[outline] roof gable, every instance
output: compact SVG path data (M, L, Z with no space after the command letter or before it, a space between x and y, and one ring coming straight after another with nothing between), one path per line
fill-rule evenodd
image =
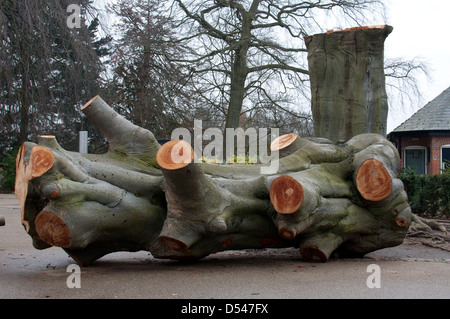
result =
M401 125L396 128L393 132L422 131L446 130L450 130L450 87L449 87L433 100L419 110Z

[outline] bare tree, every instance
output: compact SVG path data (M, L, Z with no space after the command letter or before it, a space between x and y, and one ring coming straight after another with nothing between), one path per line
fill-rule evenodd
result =
M324 14L340 16L355 23L367 21L365 16L373 12L374 7L382 7L381 2L370 0L344 1L305 1L301 2L286 0L281 1L265 0L242 1L234 0L213 0L197 1L175 0L172 9L175 16L180 16L178 32L181 36L177 41L189 49L184 58L173 60L187 65L204 99L214 107L225 115L226 119L225 127L239 127L240 115L268 103L291 114L295 114L299 120L308 120L307 116L298 112L300 101L308 102L304 94L308 89L308 69L305 57L306 51L302 37L320 29L318 17Z
M106 42L96 37L96 29L99 22L95 18L88 23L86 19L90 5L88 0L75 1L63 0L46 1L42 0L5 0L0 2L0 104L2 136L11 140L2 142L10 145L40 134L54 134L60 137L61 143L72 150L76 137L76 126L81 126L81 115L74 106L92 96L98 88L98 81L101 70L100 55L106 54L103 47ZM80 26L70 29L67 23L68 17L67 6L74 3L80 5Z
M118 35L111 58L113 75L111 83L114 94L113 100L120 113L130 119L137 125L145 127L153 127L156 135L160 138L169 138L171 130L182 125L190 118L187 114L185 106L189 105L189 99L185 92L185 84L184 76L178 68L167 56L177 59L180 55L179 48L176 43L171 19L164 14L164 6L160 1L152 0L141 1L131 0L122 0L109 6L109 11L115 15L120 21L116 24Z
M412 105L419 105L422 101L422 79L428 80L430 78L429 67L426 61L420 58L416 58L409 60L402 58L387 58L385 63L386 87L391 107L394 105L405 105L407 101ZM406 111L403 108L401 111Z

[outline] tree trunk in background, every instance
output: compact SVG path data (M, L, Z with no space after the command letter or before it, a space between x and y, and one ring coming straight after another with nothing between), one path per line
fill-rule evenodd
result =
M335 141L347 141L357 135L367 133L374 133L386 136L388 108L387 96L385 86L384 61L384 41L394 28L390 26L378 26L374 27L367 27L353 28L340 31L330 31L326 33L304 37L308 51L308 58L312 98L312 112L316 137L322 137Z

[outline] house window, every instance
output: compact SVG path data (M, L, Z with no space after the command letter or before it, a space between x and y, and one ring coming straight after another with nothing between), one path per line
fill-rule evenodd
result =
M411 169L417 174L426 174L426 158L427 152L425 147L407 147L405 150L405 167Z
M450 145L444 145L446 146L442 146L441 155L441 168L444 169L450 169Z

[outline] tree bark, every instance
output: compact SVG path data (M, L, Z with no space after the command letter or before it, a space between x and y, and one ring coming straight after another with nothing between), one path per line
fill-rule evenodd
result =
M352 28L340 31L336 31L305 37L308 53L308 59L312 98L312 110L316 137L324 137L336 142L340 140L347 141L357 135L367 133L375 133L385 136L387 127L388 104L385 86L384 61L384 41L392 31L393 27L386 26Z
M245 94L245 85L246 79L248 75L247 70L247 55L248 45L243 44L247 47L242 47L235 51L235 57L236 61L234 62L231 75L230 94L230 101L228 107L225 128L238 128Z
M281 137L272 143L272 150L278 150L280 157L271 159L278 165L278 170L271 174L262 174L262 164L250 165L223 165L198 162L190 145L182 141L172 141L160 146L149 131L136 127L113 111L100 97L96 97L83 107L83 112L108 137L110 148L106 154L97 155L69 152L61 148L53 136L42 136L37 144L27 142L23 144L17 158L16 195L21 203L22 221L36 248L43 249L53 246L61 247L81 265L88 265L106 254L116 251L149 251L154 257L174 259L200 258L223 250L297 247L305 260L327 261L333 252L349 255L360 256L375 250L401 244L406 235L411 219L411 212L403 185L398 178L400 171L400 160L394 146L383 137L376 134L359 135L344 143L337 144L322 138L305 139L293 134Z
M227 113L225 128L238 128L242 109L246 91L246 81L248 74L247 59L248 61L248 52L250 47L252 35L251 36L252 24L260 1L254 1L249 11L239 9L242 21L242 26L240 38L233 46L237 46L233 51L233 56L234 60L232 63L230 90L230 100Z

